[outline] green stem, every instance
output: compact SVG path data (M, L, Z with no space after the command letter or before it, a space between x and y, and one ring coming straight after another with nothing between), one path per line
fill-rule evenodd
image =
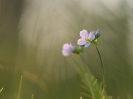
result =
M92 76L89 68L88 65L86 63L85 59L84 58L81 54L80 57L84 65L87 73L87 75L86 75L86 73L84 73L84 76L85 76L84 80L85 80L85 83L88 86L88 88L90 88L91 91L93 91L91 93L93 97L95 97L95 95L94 96L95 93L93 88L93 83L92 84L91 78ZM87 80L86 77L87 77ZM88 77L87 76L88 76ZM88 85L89 84L89 85ZM95 98L94 99L95 99Z
M95 44L96 48L96 49L98 53L100 59L101 65L102 76L103 82L103 92L105 89L105 85L104 72L104 68L102 60L101 55L97 46Z
M22 76L21 76L19 88L18 97L17 99L20 99L21 90L22 84Z
M0 90L0 94L2 92L3 88L1 88Z
M32 94L32 98L30 99L34 99L34 94Z
M90 75L91 75L90 72L88 65L86 63L84 58L80 55L81 60L82 60L84 65L86 69L89 74Z

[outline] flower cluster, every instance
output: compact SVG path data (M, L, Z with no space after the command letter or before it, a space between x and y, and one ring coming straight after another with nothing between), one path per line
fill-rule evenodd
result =
M80 31L80 37L81 37L77 42L77 43L79 46L80 47L76 47L71 44L67 44L67 43L63 45L62 54L65 56L69 56L71 53L79 55L83 52L83 46L85 48L90 47L88 46L92 43L96 45L97 44L97 40L100 36L100 30L97 30L95 33L94 31L89 33L87 30L84 30Z

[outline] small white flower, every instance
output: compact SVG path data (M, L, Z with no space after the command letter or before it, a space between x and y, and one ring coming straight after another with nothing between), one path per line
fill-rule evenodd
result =
M91 41L95 39L95 37L94 32L87 33L89 32L87 30L83 30L79 32L81 33L80 34L81 38L79 39L77 44L81 46L88 47L91 43Z

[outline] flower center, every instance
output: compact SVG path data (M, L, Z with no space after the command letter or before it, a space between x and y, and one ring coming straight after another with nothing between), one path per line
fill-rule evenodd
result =
M90 38L88 38L87 37L86 42L90 42Z

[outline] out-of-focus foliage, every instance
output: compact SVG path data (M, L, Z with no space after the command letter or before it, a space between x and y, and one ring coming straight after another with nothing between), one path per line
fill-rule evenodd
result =
M131 94L132 98L133 88L132 84L133 82L133 60L132 62L133 55L132 46L133 26L132 22L133 20L132 13L133 9L131 0L53 0L0 0L0 88L4 88L1 94L0 93L0 98L5 99L13 99L17 98L20 77L23 76L23 81L21 95L21 99L30 99L34 93L35 99L40 99L44 98L49 99L79 99L80 94L83 90L80 88L81 82L80 78L76 72L73 67L74 63L68 58L63 57L61 52L63 43L72 43L76 45L77 41L79 38L79 32L84 29L89 30L87 31L101 29L101 36L98 41L98 46L100 50L105 68L106 76L106 85L107 92L109 96L113 96L115 98L120 97L120 99L126 99L128 94ZM86 49L84 55L87 62L92 72L99 81L102 81L100 66L100 61L94 46L92 45ZM84 96L83 99L87 99Z

